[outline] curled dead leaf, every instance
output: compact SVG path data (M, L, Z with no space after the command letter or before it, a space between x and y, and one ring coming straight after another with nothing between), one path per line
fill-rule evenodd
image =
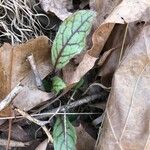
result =
M46 150L48 143L48 139L45 140L38 145L38 148L37 146L35 150Z
M73 5L72 7L72 1L70 0L58 0L60 1L56 0L40 0L41 5L43 9L47 12L51 12L55 14L56 16L62 20L64 20L69 16L72 14L72 13L67 10L67 8L70 9L72 9Z
M132 0L134 1L127 0L123 0L117 7L116 6L110 15L109 13L109 15L105 21L101 24L100 25L94 33L92 37L93 45L91 49L86 52L85 56L80 64L72 74L73 74L73 77L68 84L71 84L79 81L83 75L89 71L94 65L102 50L104 46L116 23L123 24L124 24L140 20L148 21L149 19L148 14L149 16L149 4L150 4L148 0L147 1L143 0ZM89 64L89 60L90 58L91 62ZM87 64L86 66L85 68L85 64ZM101 14L97 14L100 15L101 17Z
M0 86L1 89L0 94L0 99L2 100L20 81L24 86L24 88L15 99L14 101L14 105L24 110L28 110L34 107L43 101L48 100L52 95L48 93L38 90L34 82L35 80L34 75L31 70L30 64L26 60L27 56L28 56L32 53L34 56L35 60L37 64L38 70L40 74L42 79L51 71L51 65L49 61L50 49L49 43L47 37L42 36L35 39L30 40L26 43L22 44L18 44L14 46L12 46L6 43L0 49L0 81L1 79ZM9 116L10 114L10 110L11 109L0 112L0 116L1 115Z
M150 26L146 26L141 33L132 44L128 47L121 63L114 75L112 88L106 108L106 115L105 120L103 126L102 133L97 146L97 150L99 149L104 150L117 150L121 149L128 150L146 150L150 149L149 138L150 133L149 132L149 111L150 105L149 101L150 97L150 79L149 75L150 69L150 43L149 45L150 37Z

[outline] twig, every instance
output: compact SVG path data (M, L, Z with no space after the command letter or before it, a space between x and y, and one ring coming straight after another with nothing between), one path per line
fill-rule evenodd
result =
M106 115L106 110L102 115L102 120L101 124L99 128L98 135L95 145L95 150L96 148L97 147L101 137L102 137L101 134L102 134L102 130L104 123L104 122Z
M24 147L30 145L31 142L25 142L25 143L17 141L11 140L10 139L10 143L9 146L12 147ZM0 145L2 146L6 146L7 144L7 139L0 139Z
M61 107L55 108L46 113L50 115L51 114L56 115L60 114L64 115L64 113L59 113L60 112L65 112L65 114L68 115L72 115L70 114L76 115L74 114L78 115L76 114L80 115L82 114L86 115L88 113L67 113L64 111L67 111L69 109L74 108L79 106L93 101L99 98L103 98L101 97L105 96L105 94L94 94L96 95L88 96L77 101L71 103L67 105L59 106ZM43 119L44 117L48 117L46 116L40 115L39 114L37 118L39 119ZM92 114L94 114L93 112ZM59 112L58 111L59 109Z
M0 111L1 111L7 107L12 101L19 93L22 89L23 87L23 86L19 84L7 95L9 96L6 96L6 98L0 102ZM10 149L9 148L10 141L11 131L12 121L10 118L9 122L9 126L8 139L7 141L6 150Z
M64 115L64 113L60 112L65 110L63 109L69 109L85 104L93 101L99 98L105 97L107 95L103 94L95 94L97 95L89 96L88 96L84 98L77 101L73 102L68 105L64 105L60 107L54 109L46 113L36 114L31 114L30 117L37 117L38 119L50 116L51 115ZM99 113L68 113L66 112L67 115L86 115L101 114ZM24 118L22 117L26 118L23 114L22 116L10 117L1 117L0 120L3 119L9 119L20 118ZM59 110L59 112L56 111ZM47 123L47 122L48 121L44 122Z
M48 143L48 139L45 139L44 141L37 146L35 150L46 150Z
M1 111L7 107L12 101L19 93L23 88L23 86L19 84L6 96L6 98L0 102L0 111Z
M101 97L105 95L101 94L94 94L96 95L88 96L86 97L77 101L73 102L68 105L64 105L60 107L60 111L64 111L72 108L77 107L84 104L91 102L99 98L103 98ZM56 111L56 109L51 110L54 111Z
M121 49L119 60L119 64L120 64L123 54L124 47L126 39L128 27L129 25L128 23L126 26L124 35Z
M64 115L64 113L62 112L58 112L56 113L52 112L54 113L48 112L47 113L33 114L32 114L29 116L38 118L41 117L39 118L48 117L52 115ZM97 115L102 113L92 113L86 112L84 113L66 113L66 115ZM0 117L0 120L15 119L26 118L23 116L15 116L17 117L11 116L13 117Z
M74 102L70 103L71 104L61 106L57 108L55 108L47 112L48 113L52 113L54 115L58 115L59 114L58 111L59 109L59 112L63 112L68 110L69 109L74 108L79 106L93 101L99 98L103 98L102 97L107 95L103 94L94 94L96 95L88 96L86 97ZM38 119L43 119L44 117L39 116ZM63 114L64 116L64 113Z
M53 143L53 139L49 131L46 127L45 124L49 122L47 121L41 121L37 119L32 117L27 113L23 111L18 108L16 108L14 109L18 112L24 117L30 121L33 122L38 125L41 126L41 127L45 132L50 142Z
M102 123L104 116L104 114L101 115L97 118L92 121L92 125L96 127L98 124Z
M34 74L37 88L43 91L45 91L41 78L36 66L36 64L32 53L31 55L27 57L28 60L30 64L32 70Z
M111 90L111 87L107 87L100 83L92 83L85 91L82 95L85 95L90 89L91 88L94 86L98 86L106 90Z
M6 150L9 150L10 144L11 135L12 127L12 119L9 119L9 128L7 141Z

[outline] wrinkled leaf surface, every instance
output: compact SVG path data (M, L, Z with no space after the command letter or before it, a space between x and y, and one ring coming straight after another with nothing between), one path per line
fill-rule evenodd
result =
M66 87L66 85L62 79L57 76L55 76L52 80L52 90L58 94L60 91Z
M95 12L94 11L86 10L82 10L77 12L76 13L69 17L64 21L60 27L58 32L53 43L52 50L52 56L51 54L52 63L54 66L54 68L60 69L66 65L72 57L76 56L75 55L80 53L85 48L86 44L86 38L90 31L91 30L92 22L95 16Z
M102 150L149 150L150 146L149 135L150 137L149 129L149 125L150 115L149 111L150 105L150 75L149 77L150 69L150 30L150 26L146 26L140 34L131 45L127 48L122 61L114 75L112 89L108 101L106 108L106 115L100 139L98 143L97 150L101 149Z
M75 150L76 148L75 149L76 142L77 136L76 138L76 133L75 129L66 117L66 130L65 132L64 122L62 118L58 117L54 126L53 134L54 144L54 149L57 150Z

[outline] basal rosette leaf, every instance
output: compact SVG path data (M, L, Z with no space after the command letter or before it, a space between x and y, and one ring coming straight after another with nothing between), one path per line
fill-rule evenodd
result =
M76 142L77 138L75 129L72 125L68 119L67 117L66 120L66 126L65 128L64 122L63 118L62 118L59 116L56 121L55 125L54 126L53 132L54 146L54 150L75 150L76 148ZM66 128L66 131L65 129Z
M93 11L89 10L82 10L75 13L66 19L61 25L53 43L51 54L51 57L52 63L54 66L54 68L60 69L66 65L72 57L76 56L75 55L80 53L85 48L86 44L86 38L90 31L92 26L92 22L96 15L97 14Z

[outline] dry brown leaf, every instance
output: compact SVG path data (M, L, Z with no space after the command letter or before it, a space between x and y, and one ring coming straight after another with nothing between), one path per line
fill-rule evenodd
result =
M84 52L80 53L80 54L75 56L70 62L71 63L69 63L62 69L63 73L63 80L66 82L64 83L69 83L72 79L73 74L76 69L76 66L79 65L83 58L85 54L85 52Z
M126 48L136 37L141 31L145 25L143 22L143 24L135 22L136 23L131 23L127 25L116 24L112 32L105 45L103 49L104 53L100 59L98 63L98 64L100 67L99 77L100 75L101 77L101 83L106 86L111 86L111 83L113 75L121 59L125 52Z
M8 44L4 44L0 49L0 81L1 79L0 86L1 90L0 95L0 99L3 99L20 81L25 86L23 91L16 97L14 101L14 105L18 106L20 109L20 105L24 110L28 110L38 105L41 100L48 100L49 94L50 93L43 92L37 89L34 83L35 79L30 67L29 62L26 61L27 56L31 54L31 52L34 56L35 60L37 64L38 70L41 76L41 78L44 78L51 70L51 66L49 62L50 48L48 41L48 38L44 37L39 37L35 39L31 40L24 44L20 44L16 45L13 48L12 46ZM0 113L2 115L10 115L10 111L3 112Z
M150 69L150 26L146 26L141 33L131 45L131 46L127 48L126 53L119 67L114 75L112 88L106 108L106 117L104 122L102 131L101 136L96 149L107 150L150 150L150 139L149 141L150 133L150 115L149 111L150 105L150 75L149 77Z
M127 23L134 22L140 20L149 21L149 18L147 17L149 14L150 13L149 10L150 1L148 0L123 0L114 10L107 18L105 21L105 22L116 23L122 24Z
M48 12L52 12L53 13L59 18L62 20L64 20L73 13L69 12L68 12L67 8L70 9L72 9L73 5L72 7L72 0L58 0L60 1L56 0L40 0L41 5L44 10L44 11Z
M20 125L14 124L12 125L11 134L11 139L18 141L25 142L31 141L32 138L31 137ZM3 131L6 135L8 135L9 129L8 130L6 133Z
M121 52L122 45L124 37L125 37L125 44L122 50L122 52L128 43L129 43L130 39L134 39L128 35L129 36L125 36L126 27L129 27L126 25L116 24L103 49L104 53L103 54L100 58L98 62L98 64L100 67L99 76L101 76L101 83L106 86L109 87L111 86L111 83L114 71L115 71L119 63L120 56ZM133 36L133 33L132 34ZM123 53L124 55L124 52Z
M26 111L30 110L36 106L48 100L54 96L53 93L49 93L42 91L38 89L37 88L36 84L35 83L35 79L33 74L32 73L28 73L30 74L21 82L24 86L23 90L17 95L13 101L13 105L22 110ZM41 71L45 69L47 68L43 67L42 66ZM47 75L43 76L44 77Z
M48 143L48 139L44 140L42 143L41 142L35 150L46 150Z
M84 149L93 150L94 149L96 140L89 135L85 130L81 124L80 125L79 127L76 127L77 139L77 146L76 144L77 150L86 150Z
M123 0L113 11L107 18L98 28L94 33L92 38L93 44L92 48L89 50L88 50L79 66L77 67L75 73L74 71L72 80L70 80L69 84L71 84L79 81L83 75L89 71L94 65L106 42L108 38L112 31L115 24L116 23L124 24L140 20L148 21L149 19L149 17L148 17L150 13L149 8L150 2L147 0ZM97 14L100 16L101 16L101 14ZM90 63L89 61L90 59ZM86 63L86 67L85 65Z
M89 54L85 54L83 58L83 59L77 68L78 69L74 71L75 68L71 68L70 66L71 70L70 68L70 74L68 70L67 72L67 75L65 74L64 73L65 77L66 75L65 79L66 83L71 84L78 82L81 78L86 72L86 69L89 70L93 67L93 62L94 64L97 59L98 58L91 57ZM70 78L66 78L68 75L69 77ZM87 61L82 61L84 60L85 60ZM69 69L68 66L67 69Z
M90 8L98 12L99 16L98 14L97 19L96 25L99 26L99 24L102 24L105 20L111 13L114 9L122 0L90 0Z
M12 48L11 45L7 44L4 44L3 47L0 48L0 82L1 80L0 85L0 100L4 99L6 95L10 92L10 79L11 73L10 71L11 65L10 61L11 63L11 59L10 57ZM6 116L11 113L11 110L8 106L5 110L0 113L1 114L5 116Z
M81 0L81 2L79 6L80 9L84 9L85 7L89 5L89 0Z
M1 79L0 86L1 91L0 94L0 99L6 98L5 97L8 93L9 92L10 92L9 82L11 74L10 71L11 65L10 61L11 63L11 58L10 56L12 52L12 48L11 45L7 44L4 44L3 47L0 48L0 81Z
M104 53L100 58L100 59L97 64L100 66L102 66L105 62L107 59L116 48L113 48L105 52Z
M69 63L69 64L66 65L63 69L63 80L66 82L64 83L69 83L72 78L73 73L75 70L75 66Z
M101 76L101 83L105 86L110 87L111 85L112 78L115 71L119 63L120 49L117 49L111 52L111 53L107 58L107 59L100 70L99 76ZM108 50L107 52L109 52Z

